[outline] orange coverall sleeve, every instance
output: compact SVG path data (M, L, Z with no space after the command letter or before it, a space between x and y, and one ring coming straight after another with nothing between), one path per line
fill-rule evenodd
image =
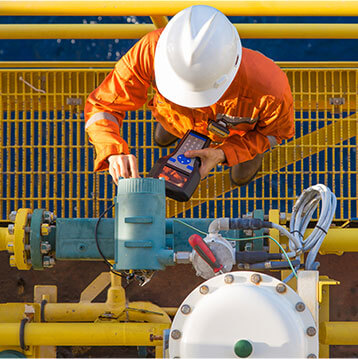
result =
M108 168L107 158L112 155L129 153L128 145L120 135L120 127L127 111L133 111L139 109L145 102L147 98L147 92L153 78L153 62L155 49L152 38L158 35L158 30L146 35L129 50L117 63L115 67L98 88L95 89L89 96L86 102L85 109L86 130L89 136L90 142L94 145L96 153L94 168L95 171L104 170Z
M247 132L243 135L235 134L227 138L222 144L217 147L224 151L226 159L226 165L231 166L253 159L258 153L263 153L271 147L270 141L267 136L272 136L276 141L280 145L283 139L289 139L293 137L295 132L294 127L294 118L293 101L291 91L288 83L281 102L273 101L268 98L262 98L262 110L258 122L253 130Z

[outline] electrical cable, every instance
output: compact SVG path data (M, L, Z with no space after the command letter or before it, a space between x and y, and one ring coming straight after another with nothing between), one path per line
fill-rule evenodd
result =
M114 274L123 278L126 278L126 276L120 273L113 270L113 266L107 259L104 255L99 245L98 234L98 230L99 224L101 220L104 216L106 214L114 207L115 203L113 203L103 212L100 215L96 223L95 230L95 238L97 249L99 253L103 259L105 263L109 266L111 272Z

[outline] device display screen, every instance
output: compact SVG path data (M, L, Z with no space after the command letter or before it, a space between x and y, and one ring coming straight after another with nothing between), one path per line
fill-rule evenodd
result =
M163 178L167 181L177 186L182 188L188 180L188 177L171 168L167 166L164 166L161 173L159 174L159 178Z

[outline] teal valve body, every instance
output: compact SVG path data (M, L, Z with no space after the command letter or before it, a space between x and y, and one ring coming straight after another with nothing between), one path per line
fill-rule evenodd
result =
M119 179L115 204L115 226L114 230L115 248L115 256L114 270L157 270L164 269L165 266L174 264L174 254L173 249L166 248L166 220L165 183L164 179L146 178Z

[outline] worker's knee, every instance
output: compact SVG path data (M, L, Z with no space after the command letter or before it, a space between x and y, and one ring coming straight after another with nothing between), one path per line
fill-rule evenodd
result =
M263 154L259 154L251 160L238 164L230 168L230 177L233 185L240 186L244 186L250 183L256 177L257 173L261 170L263 157Z

